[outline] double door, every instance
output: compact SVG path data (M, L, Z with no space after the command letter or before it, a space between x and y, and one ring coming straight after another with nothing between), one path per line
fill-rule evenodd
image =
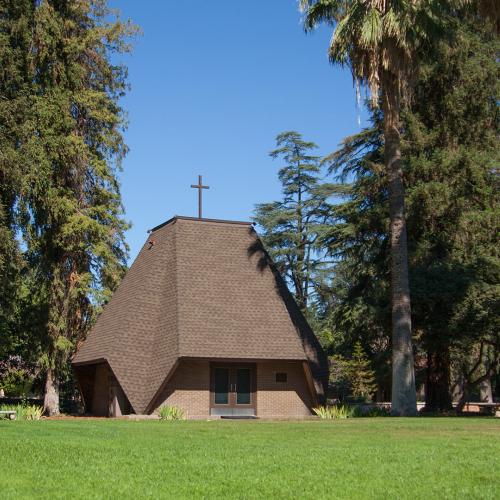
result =
M222 364L214 363L211 366L211 415L226 416L254 416L256 407L256 398L255 389L256 385L255 374L255 365L247 363L243 364L229 363Z

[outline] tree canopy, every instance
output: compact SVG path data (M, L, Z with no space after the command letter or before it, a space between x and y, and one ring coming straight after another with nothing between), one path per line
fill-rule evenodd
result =
M127 151L121 134L127 122L118 101L127 89L126 68L112 61L112 54L130 50L126 40L137 31L132 25L112 18L104 0L87 0L80 2L44 0L38 2L3 2L1 19L2 96L0 114L7 121L0 134L2 190L1 230L10 237L2 249L5 276L17 280L16 291L27 299L23 303L8 297L1 309L5 316L18 310L20 315L9 322L18 339L28 335L27 341L36 345L37 359L33 360L46 375L45 408L48 413L59 412L59 384L68 374L67 359L87 331L97 310L117 285L126 267L127 246L124 239L124 232L128 226L124 218L117 175L121 160ZM19 263L8 267L6 261Z

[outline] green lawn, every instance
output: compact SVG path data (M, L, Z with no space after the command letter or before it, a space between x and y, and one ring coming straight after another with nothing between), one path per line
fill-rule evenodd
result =
M80 420L24 422L0 421L0 498L160 498L414 498L500 498L500 418L424 418L408 419L382 418L376 419L362 418L339 421L276 422L264 421L199 421L177 422L104 420Z

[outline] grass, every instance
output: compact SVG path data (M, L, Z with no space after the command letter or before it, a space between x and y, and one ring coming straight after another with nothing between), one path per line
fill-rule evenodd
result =
M258 421L181 421L175 422L108 420L44 420L36 422L0 421L0 493L1 499L20 498L255 498L381 498L500 498L500 419L488 418L363 418L329 421L282 422Z

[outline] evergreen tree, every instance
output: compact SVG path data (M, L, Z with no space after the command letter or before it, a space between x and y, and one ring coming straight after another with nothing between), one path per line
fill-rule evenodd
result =
M327 306L327 323L331 332L332 341L329 351L348 359L356 343L360 342L366 352L370 352L370 358L375 368L380 397L386 400L390 399L391 392L390 375L391 317L388 231L389 227L388 196L383 164L383 139L379 111L372 110L373 127L345 139L339 150L324 159L343 186L338 193L340 201L335 207L336 223L330 229L321 243L327 247L331 256L336 262L330 289L325 295L329 298Z
M360 401L365 401L370 400L377 389L377 385L375 381L375 373L371 367L371 363L366 354L360 341L355 342L351 353L346 356L340 354L336 354L330 357L330 374L329 381L339 400L344 400L348 398Z
M342 2L334 0L301 0L300 4L305 13L304 27L310 31L322 22L334 26L328 53L331 62L348 66L358 85L366 85L370 92L373 106L378 106L379 100L383 111L384 159L389 195L390 220L392 335L392 414L407 416L416 414L416 399L412 337L407 238L403 173L401 161L401 108L430 41L440 36L447 24L449 10L457 7L458 2L400 2L388 0L384 2L357 0Z
M371 365L364 351L360 342L359 341L354 344L354 349L350 363L352 394L355 399L368 400L371 398L376 389L374 370L371 369Z
M113 54L130 50L125 40L136 31L131 24L113 20L104 0L42 0L38 2L26 2L26 24L30 29L23 31L29 42L20 49L28 86L13 91L11 100L26 99L29 105L25 114L19 119L23 133L23 140L12 141L12 155L24 168L18 200L14 205L26 248L26 258L37 285L37 294L32 305L38 312L41 335L40 363L46 375L45 390L45 408L48 415L59 412L59 385L67 375L69 357L86 333L99 305L108 298L123 274L127 255L124 232L128 226L124 220L117 175L121 160L127 150L122 135L126 120L118 102L126 89L126 68L111 61ZM11 51L17 48L18 38L2 41ZM12 133L16 131L17 124L10 124L7 129Z
M450 379L450 348L468 331L467 338L477 340L485 330L453 326L458 310L473 296L479 299L478 286L484 298L498 292L499 257L496 233L498 234L498 174L495 170L500 158L498 144L499 120L498 106L499 84L499 70L496 57L500 48L497 36L471 22L463 22L457 33L457 45L452 47L445 43L440 43L434 52L434 61L426 66L415 89L415 103L407 117L405 149L409 158L406 176L411 189L408 195L409 215L408 220L409 232L414 235L412 243L412 279L416 326L423 334L423 345L427 361L426 403L429 410L444 410L451 408Z
M488 345L494 352L498 343L495 308L498 304L498 173L495 166L498 162L498 66L495 59L498 48L496 37L472 21L463 23L458 34L460 45L440 44L433 53L433 61L424 66L416 86L413 105L404 115L404 139L406 194L413 309L412 313L419 358L426 361L426 402L429 409L437 410L450 408L450 374L452 357L458 365L459 352L469 360L474 345ZM327 242L335 254L344 258L337 268L333 288L339 304L332 314L333 325L341 331L348 344L362 337L371 347L389 345L387 333L388 315L388 193L383 165L382 129L378 111L373 111L373 128L345 140L343 148L328 158L331 166L352 182L347 200L337 208L337 214L342 222L332 229ZM481 323L473 319L475 310ZM469 369L476 363L467 361Z
M30 123L31 101L30 96L33 92L31 48L35 3L31 0L6 0L0 3L0 358L4 358L11 354L21 355L26 359L38 353L36 329L32 330L30 335L25 327L31 315L25 307L29 306L30 300L36 290L30 277L30 269L23 257L17 236L20 226L17 210L20 198L28 173L35 165L27 154L27 144L31 135Z
M279 178L282 185L283 200L257 205L254 219L262 229L262 239L279 270L291 287L300 308L305 312L311 304L311 298L326 277L328 266L320 253L317 241L331 217L331 207L327 200L330 193L329 187L320 182L319 158L309 153L317 147L313 142L304 141L298 132L290 131L279 134L276 139L278 148L270 152L270 157L282 159L285 164L279 171Z

